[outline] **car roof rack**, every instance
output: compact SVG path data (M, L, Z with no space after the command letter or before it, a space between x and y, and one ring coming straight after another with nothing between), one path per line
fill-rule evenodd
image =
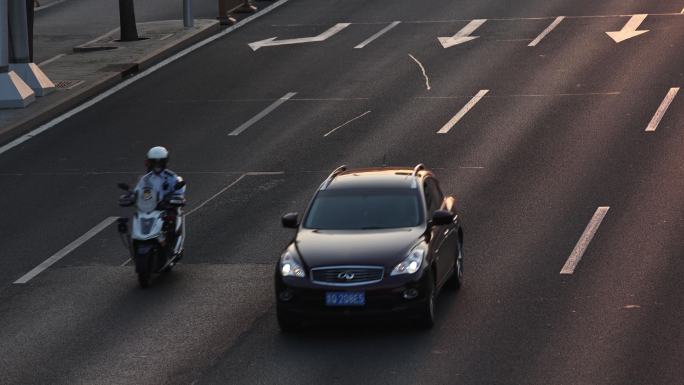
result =
M320 190L325 190L330 184L336 176L343 172L347 170L347 166L346 165L342 165L335 169L326 179L322 184L320 188Z
M415 166L413 170L412 176L417 176L419 172L425 170L425 168L424 164L420 163Z

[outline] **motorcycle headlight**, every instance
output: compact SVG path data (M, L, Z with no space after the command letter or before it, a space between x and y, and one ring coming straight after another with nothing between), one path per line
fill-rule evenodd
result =
M280 262L280 272L283 277L293 277L302 278L306 276L305 271L299 258L297 255L290 251L286 251L281 257Z
M396 266L391 273L391 276L406 274L413 274L417 272L420 268L423 262L425 253L425 249L421 248L416 248L409 253L408 257Z

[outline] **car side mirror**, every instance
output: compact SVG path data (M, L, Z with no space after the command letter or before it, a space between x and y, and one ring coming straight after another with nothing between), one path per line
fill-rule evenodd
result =
M180 190L186 186L186 182L185 181L181 179L182 180L177 181L174 187L175 191L176 191Z
M130 191L130 186L128 184L124 183L118 183L117 186L121 189L125 191Z
M283 215L281 219L281 220L283 227L288 228L296 228L299 226L298 213L288 213L284 215Z
M452 212L444 210L438 210L433 213L432 222L433 226L441 226L450 224L455 220L455 216Z

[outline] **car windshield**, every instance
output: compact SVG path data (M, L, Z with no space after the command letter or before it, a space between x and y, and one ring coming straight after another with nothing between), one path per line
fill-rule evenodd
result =
M415 189L361 189L325 190L318 193L310 209L304 224L305 228L324 230L346 230L379 229L414 227L422 224L422 206L419 191Z

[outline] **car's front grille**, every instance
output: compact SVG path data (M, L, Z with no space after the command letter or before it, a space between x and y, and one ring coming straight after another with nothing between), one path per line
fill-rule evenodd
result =
M384 272L384 267L368 266L337 266L331 267L312 268L311 273L312 281L320 284L338 286L349 286L367 284L378 282L382 280Z

